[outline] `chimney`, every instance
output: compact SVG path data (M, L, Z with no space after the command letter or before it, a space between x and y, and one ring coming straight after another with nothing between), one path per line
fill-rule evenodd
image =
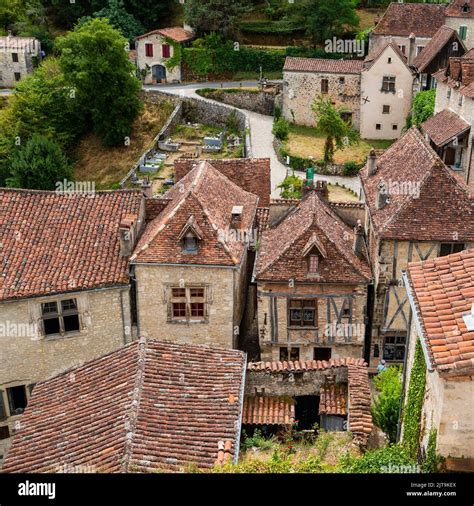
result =
M235 229L240 228L242 219L243 207L243 206L234 205L232 209L231 214L231 227Z
M412 63L416 56L416 37L414 33L409 34L409 45L407 57L407 63L410 64Z
M124 217L121 222L119 227L120 249L120 257L128 257L132 254L135 243L135 231L136 223L138 216L130 214Z
M314 187L315 193L319 195L320 197L321 198L327 201L329 197L328 190L327 181L322 180L318 180L315 185Z
M153 192L152 185L148 176L145 176L142 182L141 187L143 195L147 198L152 198L153 196Z
M354 237L353 250L356 255L360 257L365 257L365 247L364 228L362 225L360 218L354 228Z
M455 81L459 81L460 80L461 68L461 62L459 57L452 57L450 58L449 59L449 69L451 78L455 80Z
M367 163L368 169L368 175L369 177L375 174L376 170L376 154L374 149L371 149L370 153L369 154Z
M385 207L390 201L387 186L385 182L381 181L378 186L377 190L376 199L376 209L381 209Z
M466 86L473 82L474 80L474 59L461 59L461 68L462 80L462 84Z

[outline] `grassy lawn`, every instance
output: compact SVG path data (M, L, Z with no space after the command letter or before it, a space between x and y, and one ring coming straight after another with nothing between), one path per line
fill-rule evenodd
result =
M333 202L357 202L359 201L358 197L355 193L348 189L343 187L331 184L328 184L329 200Z
M74 173L77 181L94 181L98 190L110 189L120 181L138 160L147 149L151 147L153 139L157 135L171 113L173 109L172 102L167 102L161 105L145 101L143 112L137 119L133 127L129 145L110 148L104 147L96 136L91 134L82 139L72 154L74 162Z
M360 30L364 30L371 27L375 25L375 18L378 16L380 19L385 11L385 8L375 8L373 9L357 9L356 12L359 18L359 26Z
M288 139L285 143L285 148L291 155L306 158L312 157L316 160L321 160L323 157L325 138L319 134L315 128L296 125L291 125ZM361 139L358 143L341 150L336 151L334 155L334 162L337 164L342 164L349 161L354 161L359 163L364 162L371 148L380 149L386 149L395 141L391 140L371 140Z

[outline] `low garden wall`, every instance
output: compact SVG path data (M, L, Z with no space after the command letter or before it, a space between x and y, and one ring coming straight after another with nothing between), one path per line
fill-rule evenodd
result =
M245 109L265 115L273 115L275 103L275 94L267 91L251 90L239 90L238 88L218 89L204 88L196 92L206 98L208 98L241 109Z

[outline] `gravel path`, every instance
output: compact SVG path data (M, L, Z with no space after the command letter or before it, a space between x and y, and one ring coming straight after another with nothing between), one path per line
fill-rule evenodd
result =
M257 158L270 158L272 197L274 198L279 197L281 191L277 187L285 178L288 171L288 167L280 162L277 157L273 145L273 136L272 131L273 117L259 114L248 110L243 110L250 122L251 140L253 156ZM196 94L196 90L202 88L219 88L246 87L257 86L257 81L245 81L241 82L205 83L150 86L143 87L148 90L152 90L163 91L177 95L204 99ZM325 180L333 184L338 183L352 190L358 195L360 194L360 181L358 177L323 176L315 174L315 180ZM298 171L296 175L304 176L303 172Z

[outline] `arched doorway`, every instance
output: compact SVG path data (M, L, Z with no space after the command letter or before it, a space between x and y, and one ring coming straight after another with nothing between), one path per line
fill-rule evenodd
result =
M166 80L166 70L165 66L161 65L155 65L153 66L152 67L152 77L154 81L155 79L157 83L165 82Z

